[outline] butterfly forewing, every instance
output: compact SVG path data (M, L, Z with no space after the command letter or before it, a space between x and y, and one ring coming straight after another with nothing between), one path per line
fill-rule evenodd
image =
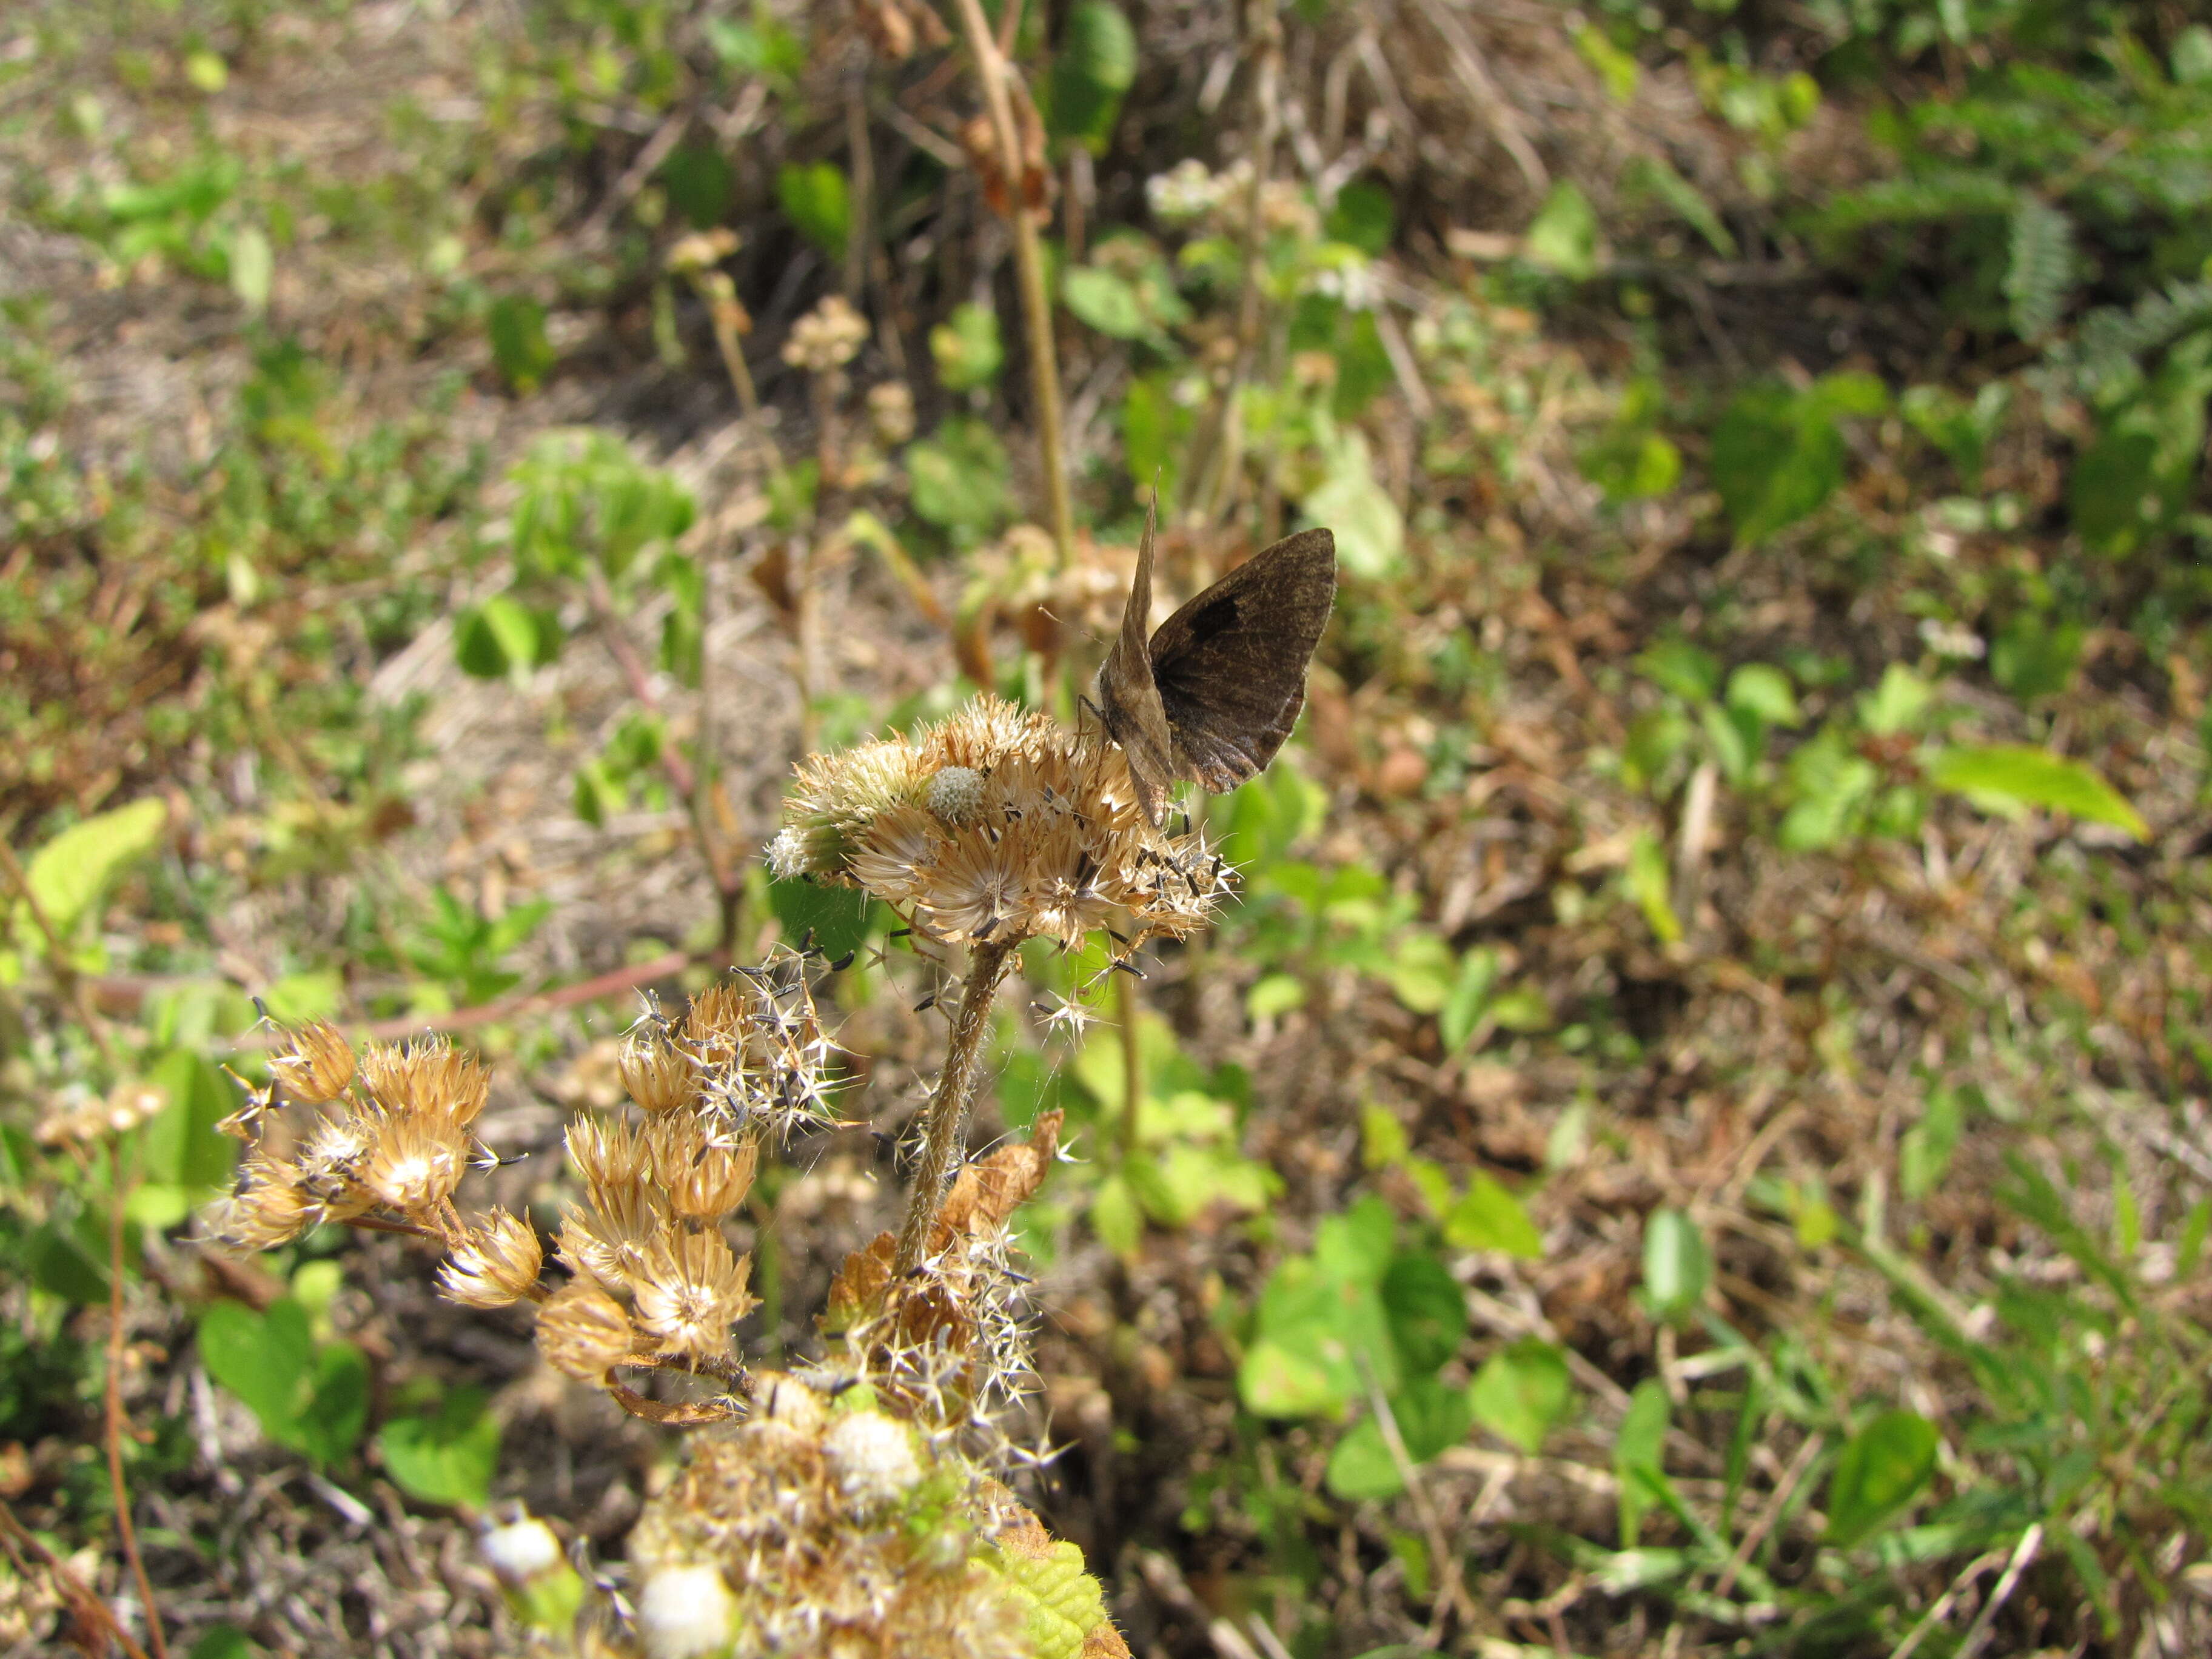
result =
M1335 591L1334 538L1328 530L1300 532L1265 550L1177 611L1152 636L1147 654L1173 744L1176 770L1215 793L1235 788L1266 766L1288 736L1303 704L1307 666L1332 610Z

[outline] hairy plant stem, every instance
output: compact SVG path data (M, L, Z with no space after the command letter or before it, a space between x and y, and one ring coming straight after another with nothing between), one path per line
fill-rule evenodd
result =
M1115 975L1116 994L1115 1015L1119 1036L1124 1094L1123 1112L1120 1129L1120 1159L1125 1168L1136 1158L1139 1145L1139 1121L1144 1091L1139 1023L1139 1006L1134 980L1127 975Z
M1008 84L1014 73L998 40L994 40L979 0L957 0L962 28L973 57L1002 161L1035 402L1041 461L1058 565L1064 569L1073 558L1074 527L1064 458L1062 404L1054 337L1052 306L1046 285L1038 231L1038 215L1025 204L1023 150ZM1019 10L1010 0L1009 16Z
M139 1548L121 1453L127 1425L121 1395L121 1373L125 1348L125 1205L128 1194L123 1164L123 1136L110 1139L110 1301L104 1385L104 1439L118 1540L137 1590L153 1659L168 1659L166 1633Z
M976 1064L988 1028L990 1011L997 991L1014 956L1015 945L1010 942L981 942L972 946L967 981L954 1019L942 1074L925 1115L924 1143L895 1258L895 1274L902 1276L915 1268L924 1257L950 1176L960 1153L965 1116Z
M21 1572L27 1564L43 1569L81 1626L88 1633L106 1632L129 1659L149 1659L145 1650L130 1635L100 1597L82 1583L44 1542L22 1524L5 1499L0 1499L0 1540L11 1561Z

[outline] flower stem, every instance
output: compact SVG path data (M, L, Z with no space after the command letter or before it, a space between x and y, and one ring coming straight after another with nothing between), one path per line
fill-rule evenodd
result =
M991 30L979 0L958 0L957 9L976 70L1001 157L1036 405L1035 416L1050 522L1059 567L1066 569L1074 556L1074 531L1072 504L1063 456L1062 411L1050 296L1047 289L1038 233L1039 214L1027 204L1023 146L1008 84L1016 74Z
M1124 1097L1122 1119L1120 1127L1120 1161L1125 1169L1135 1159L1139 1144L1139 1116L1145 1091L1139 1025L1139 1001L1133 977L1117 975L1115 1016L1119 1036Z
M122 1443L128 1429L120 1387L125 1346L125 1213L129 1188L123 1166L123 1137L118 1134L110 1140L110 1303L104 1383L103 1434L118 1540L137 1590L149 1643L155 1659L167 1659L168 1652L163 1623L139 1549L123 1459Z
M1014 943L978 943L972 947L968 978L954 1021L942 1074L926 1113L924 1144L895 1259L895 1273L902 1276L916 1267L925 1255L950 1176L961 1152L963 1130L976 1063L988 1030L992 1004L1014 954Z

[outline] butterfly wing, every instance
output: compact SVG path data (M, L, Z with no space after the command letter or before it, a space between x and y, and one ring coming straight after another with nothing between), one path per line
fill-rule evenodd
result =
M1095 696L1108 735L1122 749L1134 784L1139 806L1153 825L1162 822L1164 796L1177 774L1171 733L1145 632L1149 618L1155 541L1157 497L1146 527L1119 635L1096 678Z
M1265 768L1287 737L1303 705L1307 667L1330 614L1336 590L1333 532L1320 528L1298 533L1263 550L1181 608L1151 637L1150 671L1169 730L1174 769L1217 794L1234 788Z

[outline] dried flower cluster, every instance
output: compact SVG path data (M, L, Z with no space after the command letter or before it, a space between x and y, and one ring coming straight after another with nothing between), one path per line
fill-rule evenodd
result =
M842 296L832 295L794 323L781 353L786 364L820 376L836 372L856 356L868 337L867 323Z
M1168 836L1146 822L1120 750L1090 732L1072 733L1051 719L985 696L909 739L876 742L810 761L803 769L769 856L779 878L803 875L864 887L900 910L921 937L950 943L1006 943L1041 935L1074 947L1092 929L1109 929L1128 951L1152 937L1184 937L1204 925L1227 887L1224 866L1199 835Z
M621 1054L621 1073L636 1116L573 1122L566 1146L585 1195L561 1223L555 1246L571 1278L555 1290L541 1283L544 1249L530 1222L499 1208L465 1218L453 1194L471 1165L491 1163L470 1127L488 1101L489 1076L479 1060L441 1041L354 1048L334 1027L316 1021L289 1032L270 1062L270 1079L225 1127L252 1143L233 1192L210 1212L209 1230L220 1241L244 1249L269 1249L325 1220L374 1226L429 1237L447 1249L438 1286L450 1300L477 1309L539 1302L537 1341L549 1363L568 1376L610 1388L633 1409L648 1408L611 1378L618 1366L678 1366L734 1379L732 1329L750 1308L748 1261L732 1251L720 1224L749 1194L763 1141L830 1121L827 1065L832 1048L818 1021L801 957L788 955L700 994L681 1021L648 1013L632 1031ZM268 1133L285 1106L325 1109L311 1123Z
M1127 1652L1074 1545L1054 1540L1000 1480L1015 1458L989 1405L1019 1392L1028 1372L1013 1303L1019 1282L1006 1265L1007 1218L1041 1182L1056 1152L1060 1116L1043 1117L1028 1143L1006 1146L962 1172L938 1218L924 1267L908 1276L892 1273L890 1234L848 1259L822 1322L830 1352L806 1375L757 1374L747 1420L695 1441L686 1469L648 1505L627 1542L632 1587L626 1614L602 1600L586 1613L583 1650L643 1659L816 1659L890 1653L924 1659L1125 1659ZM484 1548L523 1620L565 1636L574 1620L574 1578L543 1527L524 1518L489 1531Z

